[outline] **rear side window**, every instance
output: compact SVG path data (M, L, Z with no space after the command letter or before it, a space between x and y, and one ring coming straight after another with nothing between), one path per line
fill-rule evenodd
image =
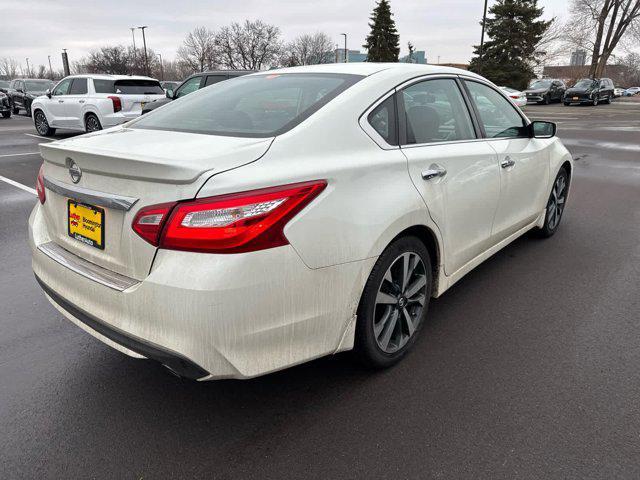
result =
M72 95L87 94L88 90L87 89L87 78L77 78L73 80L69 93Z
M225 80L229 77L223 75L210 75L206 77L205 87Z
M505 138L528 137L525 121L516 110L515 106L503 96L492 88L480 83L471 81L465 81L472 99L478 112L480 122L483 126L487 138Z
M406 128L406 144L417 144L475 139L476 137L471 118L457 83L452 79L436 79L419 82L404 89L401 93L399 99L402 104Z
M384 101L373 110L368 116L368 122L381 137L390 145L398 145L398 140L396 120L396 113L394 96L392 95Z
M158 81L133 79L113 80L109 80L93 79L94 85L96 93L122 94L145 95L161 95L165 93Z
M222 82L210 88L202 89L185 97L178 102L173 102L149 115L141 117L129 124L133 128L140 128L245 137L269 137L283 133L301 122L363 77L356 75L309 73L267 74L241 77L228 82Z

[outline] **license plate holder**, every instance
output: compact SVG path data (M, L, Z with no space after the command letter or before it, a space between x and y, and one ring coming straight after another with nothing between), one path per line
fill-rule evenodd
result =
M104 209L72 200L68 198L67 207L67 217L68 235L77 240L85 244L101 250L105 249L105 213Z
M572 100L576 101L579 100L579 97L575 96L571 98L573 99Z

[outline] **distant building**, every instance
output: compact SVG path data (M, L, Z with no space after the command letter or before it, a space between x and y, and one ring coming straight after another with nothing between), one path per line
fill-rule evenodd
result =
M410 60L409 55L399 58L399 62L408 63L427 64L427 59L425 51L414 51ZM356 50L347 50L347 61L350 63L367 62L367 54ZM334 52L334 61L337 63L344 63L345 51L343 48L336 48Z
M571 53L570 66L584 66L586 63L586 56L587 54L585 50L576 50Z

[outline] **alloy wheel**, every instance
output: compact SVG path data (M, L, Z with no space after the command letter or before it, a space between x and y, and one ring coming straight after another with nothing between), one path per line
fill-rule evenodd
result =
M557 178L553 188L551 194L547 208L547 221L549 230L554 230L559 223L564 209L566 197L566 179L564 175L559 175Z
M41 111L37 111L35 115L35 124L38 134L43 136L46 135L49 129L49 126L45 116Z
M92 132L96 131L101 130L100 124L98 120L95 116L91 115L87 117L86 122L86 128L87 132Z
M398 256L388 268L378 289L375 303L373 327L375 340L378 346L384 353L391 354L396 352L406 345L417 329L426 303L427 285L427 274L424 263L418 254L413 252L405 252Z

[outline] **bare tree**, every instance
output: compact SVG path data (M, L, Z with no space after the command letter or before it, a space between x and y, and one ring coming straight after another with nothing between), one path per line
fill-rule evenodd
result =
M206 27L197 27L184 38L183 45L177 50L178 60L184 67L193 72L201 72L215 68L217 65L215 43L215 33Z
M571 15L572 19L568 26L568 37L571 43L590 52L592 57L589 75L593 77L600 77L610 57L628 32L635 33L640 32L640 0L573 0Z
M534 68L543 66L553 62L566 55L566 26L561 23L554 17L547 30L544 32L535 49L532 67Z
M215 42L221 66L232 69L260 70L277 64L282 51L282 43L280 39L280 31L278 27L264 23L260 20L252 21L246 20L244 24L234 23L228 26L222 27L216 35Z
M0 75L4 76L8 78L15 78L18 74L19 63L13 58L6 57L2 57L0 60Z
M317 32L313 34L304 34L299 36L283 48L281 63L286 66L308 65L329 63L333 61L333 44L330 37L325 33L321 32Z

